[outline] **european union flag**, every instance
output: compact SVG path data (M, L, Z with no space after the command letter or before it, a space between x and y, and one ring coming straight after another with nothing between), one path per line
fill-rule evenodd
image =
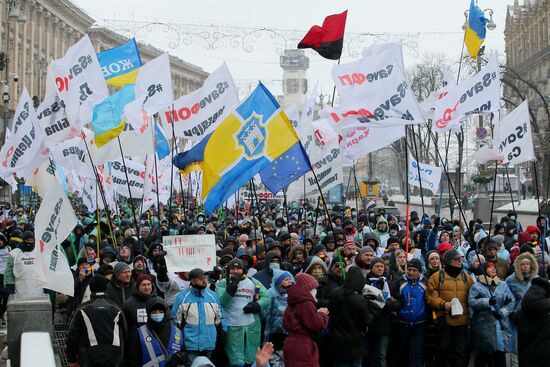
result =
M301 142L297 142L288 150L276 159L269 165L260 171L260 175L263 183L273 194L277 193L283 188L287 186L303 175L311 170L311 166L308 157L301 144Z
M155 124L155 148L159 158L161 160L170 154L170 147L167 139L161 127L156 123Z

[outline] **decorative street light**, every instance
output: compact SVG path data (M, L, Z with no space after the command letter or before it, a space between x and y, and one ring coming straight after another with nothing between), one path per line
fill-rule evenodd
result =
M485 14L487 12L489 16L489 20L486 25L486 28L490 31L491 31L495 30L497 25L496 24L493 19L493 13L494 13L493 9L489 8L488 8L481 11ZM465 31L467 27L468 18L469 14L469 10L464 10L465 21L463 25L462 28Z

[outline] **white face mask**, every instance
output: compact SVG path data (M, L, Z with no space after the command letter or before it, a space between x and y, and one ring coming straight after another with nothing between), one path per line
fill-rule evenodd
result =
M315 300L318 300L316 299L317 289L315 288L311 290L310 289L310 293Z

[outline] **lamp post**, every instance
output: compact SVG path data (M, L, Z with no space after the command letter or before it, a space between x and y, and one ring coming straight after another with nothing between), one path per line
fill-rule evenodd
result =
M3 57L4 67L4 80L2 80L2 100L4 104L2 132L1 140L3 145L5 142L6 135L5 133L7 128L9 116L9 111L10 91L9 80L12 76L9 71L10 55L9 57L10 35L10 25L13 20L19 23L24 23L27 21L27 17L22 12L18 6L23 0L6 0L5 3L7 10L7 15L3 22L6 29L5 49ZM14 77L14 81L18 79Z

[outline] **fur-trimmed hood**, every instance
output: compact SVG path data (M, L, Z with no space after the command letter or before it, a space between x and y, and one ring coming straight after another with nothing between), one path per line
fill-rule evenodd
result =
M521 271L520 264L521 266L521 261L525 259L529 259L531 263L531 266L530 279L535 279L533 278L537 277L539 268L537 262L535 258L531 253L527 252L520 254L516 259L514 263L514 271L516 276L519 280L523 281L525 280L522 272Z

